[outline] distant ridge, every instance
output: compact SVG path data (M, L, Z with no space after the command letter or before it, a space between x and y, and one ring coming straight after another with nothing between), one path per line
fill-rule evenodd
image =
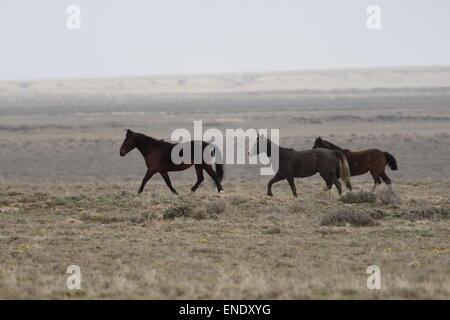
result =
M403 67L352 69L269 72L231 73L223 74L171 75L106 78L67 79L0 81L0 97L5 94L18 93L39 93L84 94L101 93L114 95L119 94L157 94L178 93L191 94L214 93L234 93L303 90L325 90L387 88L411 88L450 87L450 66L433 66L431 67Z

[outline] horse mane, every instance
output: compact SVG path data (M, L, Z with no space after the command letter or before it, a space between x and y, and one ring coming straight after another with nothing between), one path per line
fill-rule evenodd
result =
M278 145L270 140L269 138L265 137L264 137L267 142L269 148L270 147L271 149L272 145L272 144L278 147L278 150L291 151L295 151L295 149L291 148L283 147L279 145ZM270 152L271 154L271 151Z
M331 147L340 151L344 151L342 148L326 140L322 139L322 141L330 145Z
M169 143L163 140L165 139L156 139L154 138L141 133L134 133L134 134L140 142L146 145L160 145L167 144Z

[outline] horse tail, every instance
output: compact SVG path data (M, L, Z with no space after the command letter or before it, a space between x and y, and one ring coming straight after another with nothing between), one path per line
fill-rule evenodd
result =
M222 182L224 175L224 170L223 159L222 154L220 150L217 146L214 146L214 152L216 159L215 164L215 168L216 174L219 180L219 182Z
M392 171L393 170L397 170L398 168L396 159L389 153L388 152L384 152L384 154L386 158L388 164Z
M345 184L348 189L352 191L352 186L350 180L351 175L347 159L343 153L341 151L337 150L333 150L338 160L338 165L339 173L340 177Z

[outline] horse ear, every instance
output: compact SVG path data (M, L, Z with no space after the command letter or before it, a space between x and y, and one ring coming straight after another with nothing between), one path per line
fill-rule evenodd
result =
M316 140L318 141L322 141L321 137L319 136Z

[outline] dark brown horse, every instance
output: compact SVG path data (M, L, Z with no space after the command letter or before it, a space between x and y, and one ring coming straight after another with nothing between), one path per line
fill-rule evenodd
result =
M169 177L168 172L173 171L182 171L194 165L197 176L197 181L191 189L194 193L204 179L203 172L204 169L214 181L217 187L219 193L222 189L221 183L224 174L223 165L216 162L216 171L213 170L212 166L205 161L202 156L202 163L194 164L194 152L192 152L191 160L187 163L183 162L179 164L175 164L172 160L172 150L177 144L167 142L162 140L158 140L140 133L135 133L127 128L126 137L120 149L120 155L124 156L129 152L135 148L139 150L143 156L148 169L146 174L143 179L140 187L138 193L142 193L145 185L152 176L156 173L160 173L165 182L173 194L178 194L172 185ZM202 155L205 148L210 147L212 151L212 155L220 156L220 150L207 142L201 141L201 145ZM200 141L190 141L191 146L191 150L195 150L195 144L199 144Z
M278 147L279 160L278 161L278 170L275 175L268 183L267 195L272 197L272 185L277 182L286 179L290 186L294 197L297 197L296 186L295 187L294 177L308 177L313 175L319 173L326 183L326 189L331 190L334 183L340 195L342 195L342 190L341 185L338 179L340 177L345 183L347 188L351 190L352 188L350 181L350 173L347 161L343 153L339 151L323 149L299 151L292 149L280 147L263 136L258 136L257 141L248 155L254 155L265 152L272 162L274 161L272 151L274 147Z
M355 176L364 174L370 172L374 181L374 186L372 190L375 190L377 185L381 184L381 178L392 191L390 178L386 175L385 170L386 164L393 170L397 170L398 168L396 160L390 153L381 151L377 149L369 149L361 151L353 152L347 149L343 149L336 145L319 137L315 141L313 148L325 148L334 150L338 150L344 153L347 158L349 165L351 176Z

